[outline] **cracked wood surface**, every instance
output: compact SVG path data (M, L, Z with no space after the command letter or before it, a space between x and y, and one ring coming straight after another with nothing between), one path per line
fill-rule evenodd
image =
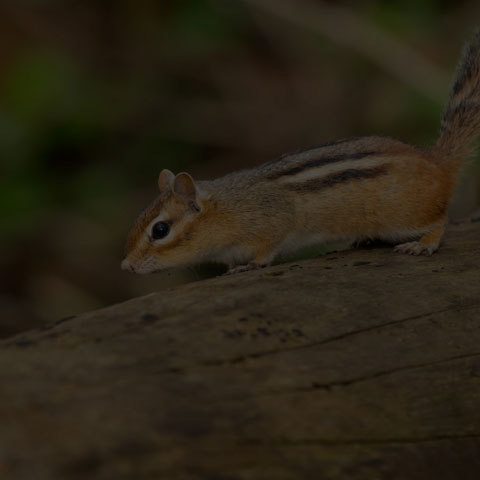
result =
M444 245L434 257L412 257L394 254L390 248L354 250L252 272L207 280L164 291L64 321L0 342L0 478L8 480L144 479L181 480L432 479L476 479L480 470L480 223L474 221L450 228Z

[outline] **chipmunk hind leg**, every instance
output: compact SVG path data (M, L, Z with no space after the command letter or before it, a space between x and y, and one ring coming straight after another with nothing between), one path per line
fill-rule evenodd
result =
M445 230L445 219L439 224L437 223L433 228L424 234L422 236L419 240L400 244L394 247L395 252L403 253L413 255L425 255L430 256L437 250Z

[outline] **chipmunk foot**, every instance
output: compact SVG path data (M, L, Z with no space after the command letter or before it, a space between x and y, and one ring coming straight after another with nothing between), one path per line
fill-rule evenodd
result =
M414 242L409 242L397 245L393 248L395 252L407 254L412 255L423 255L430 256L438 249L438 245L429 244L425 244L419 241L412 241Z

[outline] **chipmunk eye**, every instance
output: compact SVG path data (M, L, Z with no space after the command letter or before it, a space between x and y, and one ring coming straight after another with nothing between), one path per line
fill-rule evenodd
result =
M155 240L163 238L167 236L170 231L170 227L169 223L162 221L155 223L152 228L152 238Z

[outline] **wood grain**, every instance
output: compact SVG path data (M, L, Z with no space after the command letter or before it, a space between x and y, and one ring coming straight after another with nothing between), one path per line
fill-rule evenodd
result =
M477 479L480 463L480 221L450 227L440 252L431 257L413 257L394 254L390 248L360 249L251 272L207 280L164 291L70 319L0 342L0 479L17 480L134 479L201 480L409 479Z

